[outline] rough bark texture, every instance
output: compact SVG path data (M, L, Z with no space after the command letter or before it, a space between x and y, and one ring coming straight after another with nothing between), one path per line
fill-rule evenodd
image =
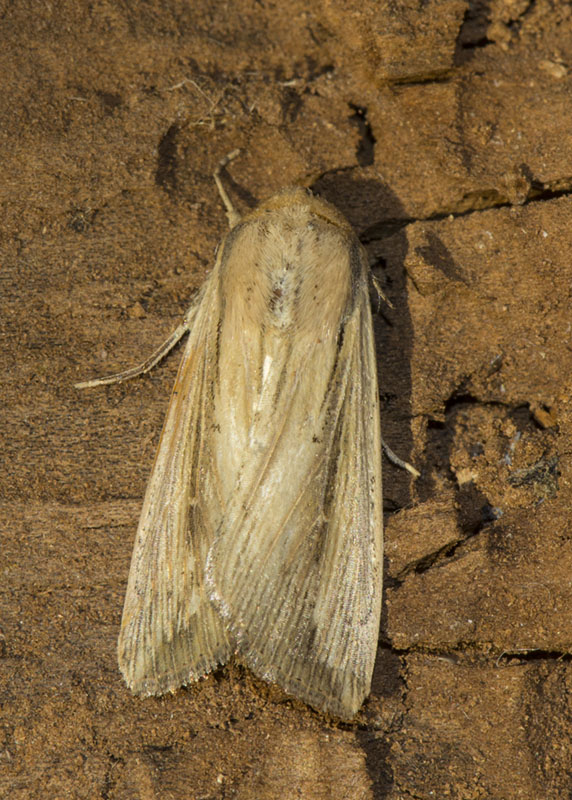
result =
M2 400L0 643L0 795L11 798L274 799L564 798L572 792L572 312L572 7L556 0L381 0L320 0L316 3L194 0L40 3L23 0L2 6L0 133ZM419 481L384 463L386 526L384 614L372 694L353 726L329 721L233 663L191 688L160 699L134 699L122 683L116 664L115 646L137 517L176 369L177 353L149 376L126 384L78 392L72 383L136 364L172 331L209 269L226 221L211 175L220 158L238 145L243 151L226 180L233 197L246 209L288 183L303 181L338 206L358 228L392 309L382 303L376 319L384 437L394 450L423 471Z

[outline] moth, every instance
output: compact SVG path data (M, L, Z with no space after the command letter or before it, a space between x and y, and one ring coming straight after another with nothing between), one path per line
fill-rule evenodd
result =
M144 501L132 557L118 645L119 666L129 688L139 695L160 695L200 679L235 655L256 675L319 710L345 720L353 718L369 692L377 646L382 594L382 521L381 443L376 359L369 296L367 254L349 223L336 208L301 188L286 188L240 219L222 185L220 173L236 152L222 161L214 176L229 218L230 231L219 246L213 270L176 331L145 363L124 373L80 384L80 388L124 380L150 370L184 334L188 335Z

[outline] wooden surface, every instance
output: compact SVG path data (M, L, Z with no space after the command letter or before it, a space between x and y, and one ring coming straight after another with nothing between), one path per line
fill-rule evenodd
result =
M242 799L561 798L570 794L572 707L572 487L572 199L572 12L565 3L380 2L161 3L20 3L7 6L1 17L3 90L0 102L2 453L0 468L0 795L12 798L129 798ZM160 699L134 699L120 680L115 649L134 533L180 350L149 376L121 385L77 392L74 382L132 366L150 353L173 329L208 272L226 221L211 175L220 158L238 145L244 154L230 166L225 185L244 209L289 183L302 181L336 204L361 233L376 274L394 309L381 305L375 321L384 437L393 450L423 471L417 482L384 461L386 536L384 612L372 694L354 724L339 726L233 664L188 689Z

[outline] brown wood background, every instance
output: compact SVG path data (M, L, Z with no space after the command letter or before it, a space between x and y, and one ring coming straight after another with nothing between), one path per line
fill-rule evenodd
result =
M0 2L0 195L2 434L0 490L0 795L15 800L34 798L346 799L351 800L564 798L572 791L572 555L571 490L572 424L572 7L556 0L441 0L270 2L264 0L22 3ZM115 646L137 517L177 365L177 352L149 376L123 385L78 392L72 383L136 364L170 333L208 272L226 221L211 175L219 158L238 145L244 154L230 166L226 185L243 209L295 180L304 182L338 205L359 230L392 308L382 306L376 318L384 437L394 450L423 470L418 482L385 462L386 578L382 631L372 694L352 726L329 721L233 663L192 688L161 699L134 699L124 687L116 665Z

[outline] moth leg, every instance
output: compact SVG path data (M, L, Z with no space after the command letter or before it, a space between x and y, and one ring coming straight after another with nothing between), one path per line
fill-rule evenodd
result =
M377 278L370 271L370 276L374 287L377 293L379 301L383 300L392 310L394 307L390 300L386 297Z
M119 373L109 376L78 383L73 386L78 389L91 388L96 386L105 385L122 382L146 373L148 372L161 361L190 329L194 317L195 307L194 303L188 311L183 321L160 347L152 353L152 355L139 365Z
M420 472L412 465L408 462L404 461L397 456L382 439L382 447L385 454L388 459L397 466L409 472L416 478L420 477Z
M232 203L222 183L220 175L223 169L240 154L240 149L236 149L220 160L218 165L213 174L214 179L225 208L230 228L234 227L240 220L241 216Z
M420 473L414 466L398 457L382 439L382 447L385 454L388 459L397 466L411 473L416 478L420 477ZM374 287L378 295L378 299L386 302L389 307L393 309L394 307L390 300L385 295L378 280L370 270L370 276Z

